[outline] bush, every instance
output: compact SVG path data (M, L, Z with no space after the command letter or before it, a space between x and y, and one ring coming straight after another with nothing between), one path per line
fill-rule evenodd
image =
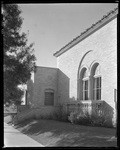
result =
M68 115L64 112L60 112L62 111L58 112L55 112L51 114L51 119L61 121L68 121Z
M72 123L77 123L77 113L76 112L71 112L69 117L68 115L68 120Z
M91 125L94 126L104 126L105 118L103 115L96 114L92 114L91 117L92 122Z
M68 121L68 114L64 111L63 106L62 104L59 104L59 109L60 107L59 111L55 112L51 114L51 119L61 121Z
M105 124L106 120L104 116L103 115L99 115L97 112L95 115L95 113L91 115L90 116L88 112L84 113L75 112L71 112L70 115L69 117L68 115L68 120L72 123L83 125L99 126L107 126Z
M92 122L91 117L88 113L87 111L85 114L80 113L80 115L79 113L77 117L78 121L78 124L86 125L90 125Z
M36 119L43 119L48 120L52 119L52 115L50 114L44 115L46 114L42 114L38 117L40 118L37 117Z
M72 112L68 118L68 120L72 123L83 125L90 125L92 121L90 116L87 112L85 113Z
M40 116L36 115L36 119L47 119L50 120L48 119L52 120L65 121L69 120L68 119L68 118L67 114L61 111L56 111L58 112L52 112L48 114L42 114L38 115ZM34 118L35 118L35 117L34 116Z
M65 112L61 112L60 116L61 115L60 121L66 121L64 122L68 121L68 114Z
M51 114L52 119L55 120L61 120L62 116L61 113L57 112L55 112Z

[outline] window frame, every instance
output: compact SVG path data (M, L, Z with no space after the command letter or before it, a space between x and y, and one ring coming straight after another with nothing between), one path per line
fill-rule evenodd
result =
M93 90L93 100L101 100L101 82L102 78L101 75L96 75L98 76L94 75L94 79ZM98 78L98 82L97 84L97 80ZM97 95L98 95L98 96L97 97Z
M54 99L55 93L53 89L45 89L44 94L45 96L44 101L44 105L47 106L54 106ZM47 100L46 102L46 93L53 94L53 99L52 104L46 104Z
M83 97L82 95L83 98L82 99L84 100L89 100L89 79L90 78L86 77L82 79L82 93ZM86 85L85 85L87 82L87 88L86 90ZM86 98L86 92L87 94L87 99Z

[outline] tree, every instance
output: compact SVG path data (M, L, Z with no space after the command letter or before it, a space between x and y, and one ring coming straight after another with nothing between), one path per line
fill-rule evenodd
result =
M19 88L19 85L23 85L27 83L27 82L30 78L32 72L34 72L35 68L35 61L36 59L34 53L33 55L34 50L33 47L33 43L29 45L28 44L27 36L23 31L21 34L21 27L23 22L23 18L20 16L21 12L21 11L18 5L14 4L3 4L2 7L2 13L3 21L2 23L3 27L2 31L3 37L3 45L4 65L4 104L8 103L9 104L13 103L17 105L21 103L21 99L23 95L24 92Z

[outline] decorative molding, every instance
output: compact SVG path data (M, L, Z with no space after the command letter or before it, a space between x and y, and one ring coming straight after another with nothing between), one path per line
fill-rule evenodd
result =
M53 54L53 56L57 57L59 56L71 48L75 45L77 44L89 36L96 31L101 28L112 20L117 17L118 12L118 8L114 8L116 9L112 10L105 15L99 20L94 24L92 24L92 26L88 28L78 36L71 41L58 51Z
M83 65L81 66L82 63L84 59L87 54L93 51L94 50L90 50L85 53L80 61L77 74L77 78L79 81L79 75L83 67L84 69L84 66L87 70L88 72L89 70L89 69L87 65ZM89 72L88 73L89 75Z

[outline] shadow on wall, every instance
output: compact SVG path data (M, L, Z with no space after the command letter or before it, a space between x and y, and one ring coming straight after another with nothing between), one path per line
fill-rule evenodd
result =
M98 116L94 119L96 120L96 125L98 123L104 125L102 126L111 127L115 126L113 122L113 119L115 119L114 116L114 110L107 102L103 101L99 102L101 103L96 103L93 101L92 100L91 106L92 110L91 108L92 116ZM114 121L115 123L115 120Z
M58 79L56 81L58 85L58 90L55 90L59 92L55 94L57 94L56 102L57 100L59 105L59 102L62 103L63 103L67 101L69 101L69 84L70 80L68 76L65 75L62 71L58 69ZM34 85L33 80L30 79L28 82L27 87L28 87L27 91L26 102L27 100L27 105L28 105L32 102L33 98L34 90ZM57 102L56 103L57 105Z
M70 78L66 75L60 70L58 70L58 82L59 80L58 85L58 103L64 103L69 101L69 92Z

